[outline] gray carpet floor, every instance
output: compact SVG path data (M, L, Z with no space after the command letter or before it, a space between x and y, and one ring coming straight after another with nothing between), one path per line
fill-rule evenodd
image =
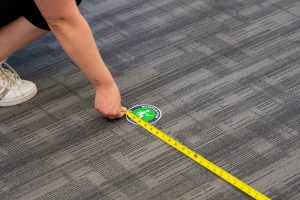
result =
M89 0L85 0L80 8L93 30L99 48L121 90L124 104L128 107L143 103L155 105L162 110L162 117L156 126L274 200L300 200L300 9L300 0ZM35 81L39 89L38 95L23 105L0 109L0 199L8 200L13 199L82 199L125 200L129 199L154 200L234 200L251 198L215 176L147 132L123 119L115 121L104 120L93 108L94 89L79 70L69 60L53 36L50 34L10 57L9 62L24 78Z

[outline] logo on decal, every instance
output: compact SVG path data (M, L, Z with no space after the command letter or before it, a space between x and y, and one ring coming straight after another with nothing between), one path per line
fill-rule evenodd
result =
M161 117L161 111L156 107L152 105L144 104L140 104L142 105L137 105L129 109L129 110L140 118L147 122L151 124L157 122ZM131 120L131 119L127 117L127 120L131 122L132 123L137 124Z

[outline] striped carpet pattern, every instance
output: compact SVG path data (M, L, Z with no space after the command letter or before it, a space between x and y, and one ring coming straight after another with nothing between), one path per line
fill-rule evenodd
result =
M277 200L296 200L300 198L300 0L85 0L79 8L92 28L97 44L104 59L120 88L124 105L128 107L144 103L155 105L161 109L162 117L156 126L216 164L271 198ZM142 129L128 122L124 119L112 121L103 118L94 110L93 103L95 91L81 72L71 62L53 36L50 34L10 57L8 62L26 79L33 80L39 88L37 96L28 102L18 106L0 109L0 200L73 200L77 199L92 200L237 200L252 199L231 186Z

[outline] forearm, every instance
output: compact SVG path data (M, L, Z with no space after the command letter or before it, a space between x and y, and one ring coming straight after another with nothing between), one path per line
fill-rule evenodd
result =
M82 71L96 88L96 93L94 106L96 110L100 112L103 116L112 119L123 117L126 109L121 106L121 99L119 90L112 77L111 74L104 63L97 48L95 41L90 28L85 19L81 15L74 0L34 0L41 13L49 25L50 28L66 52L73 61Z
M109 71L103 61L101 57L95 42L93 35L89 26L85 19L81 16L77 16L77 20L67 21L61 20L49 23L50 28L62 46L65 51L76 65L80 68L90 81L95 87L102 86L108 86L114 84L114 81Z

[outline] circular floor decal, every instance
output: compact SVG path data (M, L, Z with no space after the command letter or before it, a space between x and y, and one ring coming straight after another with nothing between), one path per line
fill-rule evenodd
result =
M147 122L151 124L157 122L161 117L161 111L156 107L152 105L144 104L140 104L142 105L138 105L134 106L131 108L129 110L142 119ZM127 120L132 123L137 124L131 120L131 119L127 117Z

